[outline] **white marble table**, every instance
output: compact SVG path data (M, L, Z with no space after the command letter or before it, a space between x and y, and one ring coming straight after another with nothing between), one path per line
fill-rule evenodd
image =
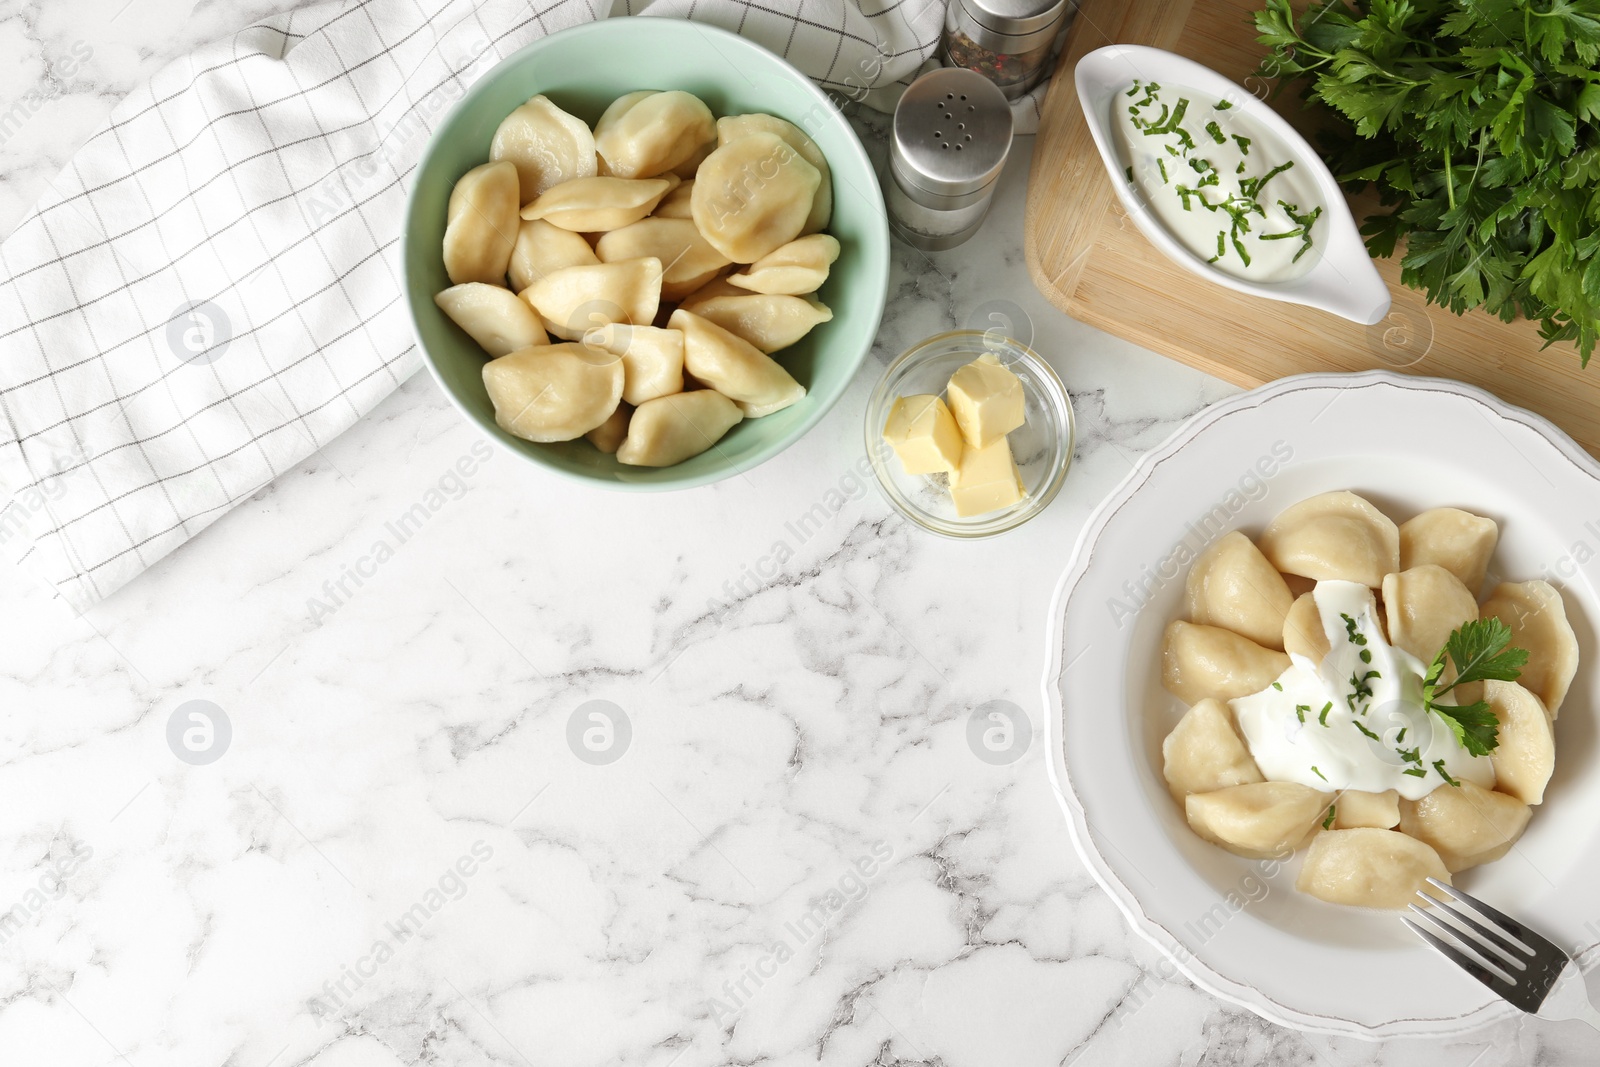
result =
M1084 516L1143 452L1228 386L1067 320L1034 293L1021 259L1021 217L1030 143L1022 140L984 232L965 248L930 258L898 248L887 316L868 365L823 425L775 461L712 489L661 496L610 495L556 481L495 451L457 483L447 472L487 448L420 374L362 423L82 620L67 617L23 574L0 570L0 912L0 1017L0 1063L57 1067L378 1067L384 1065L942 1064L951 1067L1122 1064L1593 1064L1600 1038L1578 1027L1509 1027L1443 1046L1332 1041L1271 1026L1165 974L1075 858L1043 769L1039 690L1048 599ZM951 544L908 528L861 477L860 419L872 377L894 353L928 333L967 322L993 299L1014 300L1073 393L1081 426L1076 463L1061 498L1023 531L986 544ZM123 94L173 56L293 1L91 0L9 0L0 12L0 221L4 233ZM1030 747L1007 766L980 761L966 742L970 710L991 699L1015 702L1033 722ZM222 708L233 736L216 762L193 767L168 749L168 719L193 699ZM632 737L615 763L581 760L567 741L574 712L596 699L623 709ZM438 509L368 577L347 577L395 518L442 486ZM1137 1011L1116 1011L1136 986Z

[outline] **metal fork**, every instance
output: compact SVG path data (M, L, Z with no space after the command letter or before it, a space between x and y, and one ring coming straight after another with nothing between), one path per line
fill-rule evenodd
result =
M1553 943L1480 900L1430 876L1426 881L1435 889L1453 898L1453 902L1418 891L1432 910L1410 903L1409 910L1428 924L1428 928L1404 916L1401 921L1429 945L1518 1009L1548 1020L1579 1020L1600 1031L1600 1013L1589 1001L1581 970L1566 952ZM1486 923L1468 913L1468 907Z

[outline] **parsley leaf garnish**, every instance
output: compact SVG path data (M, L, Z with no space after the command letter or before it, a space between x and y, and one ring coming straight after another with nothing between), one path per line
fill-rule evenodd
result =
M1476 757L1487 755L1498 746L1498 718L1483 699L1464 705L1440 704L1439 699L1460 685L1487 680L1512 681L1519 677L1530 655L1526 649L1509 647L1512 636L1510 628L1500 619L1492 617L1468 622L1453 632L1430 666L1424 686L1423 705L1440 715L1449 726L1458 743ZM1446 685L1441 683L1447 664L1455 666L1455 679Z

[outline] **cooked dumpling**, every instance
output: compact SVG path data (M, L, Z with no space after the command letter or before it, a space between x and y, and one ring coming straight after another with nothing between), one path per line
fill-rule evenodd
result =
M781 138L819 172L820 178L810 212L800 233L809 234L824 230L831 219L832 197L830 167L824 155L814 141L797 126L783 119L765 113L751 113L735 116L725 116L717 121L718 147L752 132L764 132L774 134Z
M522 220L543 219L559 227L576 232L589 233L609 231L636 222L650 214L659 202L679 181L675 176L637 180L604 176L575 179L554 187L520 210Z
M1476 596L1483 585L1488 564L1498 541L1498 526L1494 521L1459 509L1446 507L1423 512L1399 526L1401 569L1409 569L1426 564L1436 564L1450 571Z
M461 177L453 188L447 207L447 225L443 240L443 259L448 277L455 286L473 281L503 286L509 261L520 223L517 218L518 179L515 167L506 162L493 162L474 167Z
M1285 621L1293 600L1282 577L1248 537L1236 530L1227 534L1203 553L1190 569L1186 589L1188 614L1195 623L1222 627L1242 635L1263 646L1276 649L1283 649Z
M817 325L831 320L833 312L812 295L802 296L771 295L752 293L728 284L725 279L718 279L691 294L680 306L727 330L768 354L784 349L800 340Z
M790 406L805 396L806 390L780 365L752 345L695 314L679 309L672 314L668 324L670 328L682 331L684 337L685 367L690 375L736 402L746 418L759 418Z
M599 426L584 435L600 451L607 454L615 454L626 437L630 419L633 408L625 402L619 404L615 411Z
M1236 785L1261 782L1263 778L1236 730L1228 707L1216 700L1204 699L1190 708L1163 742L1164 776L1172 795L1181 803L1190 793L1207 793Z
M1260 550L1278 570L1316 580L1339 579L1362 583L1375 590L1381 586L1384 576L1399 569L1399 538L1397 525L1372 504L1354 493L1341 491L1322 494L1298 502L1279 514L1268 526L1259 541Z
M583 335L584 344L604 349L622 358L625 379L622 397L626 403L636 406L655 398L683 390L684 348L683 334L679 330L612 323L595 328Z
M648 258L565 268L545 274L520 294L540 315L549 333L567 340L577 340L593 327L613 322L648 324L654 320L660 301L661 265L659 259Z
M1400 831L1432 847L1451 874L1503 857L1522 834L1530 818L1531 810L1526 803L1503 793L1486 789L1463 779L1459 786L1443 785L1417 801L1401 801Z
M1393 828L1400 822L1399 795L1395 789L1377 793L1346 789L1337 794L1334 829L1344 829L1362 827L1385 829Z
M649 217L603 235L594 247L600 261L608 262L654 256L665 265L662 283L662 299L671 302L680 300L713 279L729 260L704 240L692 220Z
M1431 663L1455 629L1478 618L1478 606L1475 597L1454 573L1437 564L1424 564L1384 576L1382 587L1387 632L1390 643L1410 653L1426 665Z
M1166 628L1162 652L1162 684L1185 703L1192 705L1207 697L1225 701L1259 692L1270 685L1290 666L1290 658L1284 653L1265 648L1229 630L1175 620Z
M548 343L548 339L538 317L528 304L502 286L473 282L454 286L435 295L435 303L492 357L498 357L520 349Z
M798 295L817 291L827 279L830 267L840 254L839 241L826 233L816 233L787 243L764 256L742 272L731 275L727 281L740 288L769 295Z
M654 210L653 216L659 218L692 219L691 200L695 181L690 177L673 189L660 201Z
M1308 659L1315 665L1321 663L1331 651L1331 645L1323 626L1319 609L1311 592L1306 592L1297 597L1286 615L1282 641L1284 650L1289 654L1302 656Z
M705 389L668 395L644 402L635 411L630 421L627 438L617 452L617 461L631 465L657 467L668 466L684 461L709 449L743 418L737 405L714 390Z
M645 90L627 94L614 101L602 115L594 130L594 142L606 174L627 178L647 178L670 171L692 158L716 138L715 120L709 108L692 94L678 90L660 91Z
M1257 858L1284 857L1299 847L1324 818L1333 796L1296 783L1267 781L1233 786L1207 793L1190 794L1185 800L1186 815L1191 828L1200 836L1237 854Z
M1509 627L1512 633L1511 646L1526 649L1530 656L1517 681L1542 700L1553 719L1557 717L1578 666L1578 647L1574 633L1567 618L1560 593L1548 583L1536 579L1521 583L1501 583L1480 608L1480 618L1497 617Z
M576 178L593 177L597 172L595 139L587 124L558 107L543 95L536 95L508 115L497 128L490 147L490 158L495 161L506 160L515 166L519 177L520 193L519 204L526 204L556 185Z
M1490 755L1496 775L1496 789L1529 805L1540 805L1553 770L1555 754L1552 722L1539 698L1518 683L1491 680L1483 683L1483 697L1499 721L1497 746Z
M580 234L557 227L543 220L521 221L517 240L513 249L508 270L513 290L520 293L545 274L571 266L595 265L600 262L592 247Z
M483 371L485 387L494 406L497 425L513 435L535 442L565 441L580 437L604 423L613 414L620 400L624 377L621 359L607 352L577 344L557 344L524 349L488 362Z
M1450 885L1451 877L1440 857L1430 846L1403 833L1385 829L1359 828L1325 831L1315 836L1295 885L1301 891L1331 903L1374 908L1399 909L1415 901L1417 893L1427 887L1426 879L1432 877Z
M752 132L712 151L697 172L691 200L692 219L707 240L734 263L752 263L798 236L805 224L820 180L819 171L779 137L771 133Z

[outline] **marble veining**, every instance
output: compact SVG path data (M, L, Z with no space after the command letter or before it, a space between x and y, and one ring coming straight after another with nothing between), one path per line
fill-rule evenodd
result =
M1442 1043L1336 1041L1277 1028L1192 987L1129 929L1074 855L1043 769L1039 694L1047 605L1083 518L1143 452L1229 387L1059 316L1033 291L1020 256L1023 192L1032 143L1020 140L983 233L960 250L928 255L897 246L888 312L868 365L822 426L766 466L712 488L658 497L601 493L551 479L480 442L424 375L412 379L369 417L87 616L69 618L20 572L0 573L0 1062L59 1067L295 1067L798 1064L1057 1065L1571 1065L1593 1063L1600 1039L1582 1027L1531 1022ZM938 329L992 325L996 313L1026 332L1071 387L1080 424L1075 467L1057 503L1026 528L993 543L953 544L910 529L879 498L860 455L861 417L875 372L905 346ZM0 8L0 198L0 229L8 230L122 94L173 57L294 1L107 0L89 6L27 0ZM969 739L973 708L1006 700L1029 721L1009 763L985 762ZM223 712L232 735L214 763L185 762L179 709L196 700ZM880 160L884 118L864 113L858 126ZM396 534L390 525L420 502L426 515Z

